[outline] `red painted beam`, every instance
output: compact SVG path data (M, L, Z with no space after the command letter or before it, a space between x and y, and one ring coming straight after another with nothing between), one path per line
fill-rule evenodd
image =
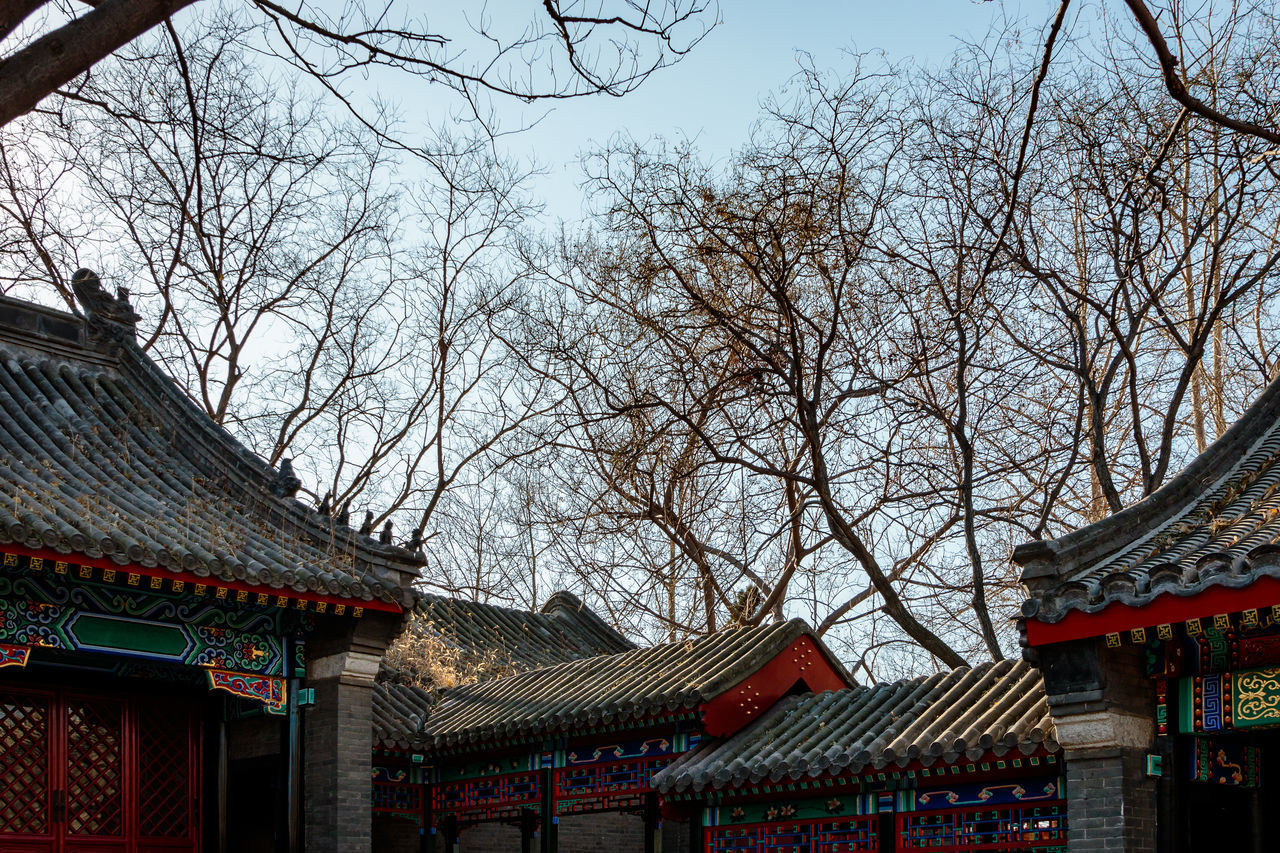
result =
M52 571L54 563L63 562L73 566L86 566L149 578L160 578L166 580L205 585L211 590L222 588L256 594L263 593L270 595L273 599L282 596L294 601L323 602L388 612L402 612L403 608L395 603L372 599L347 598L309 591L300 592L288 587L271 587L201 575L184 571L173 571L163 567L146 567L130 564L119 564L110 559L92 558L77 554L62 554L51 549L34 550L15 544L2 544L0 554L6 553L45 560L46 564L44 571Z
M1034 647L1166 624L1180 623L1197 618L1210 618L1215 615L1267 608L1280 603L1280 580L1263 576L1244 588L1210 587L1192 596L1179 596L1167 593L1140 607L1115 602L1100 611L1092 613L1076 610L1069 611L1060 621L1052 623L1042 622L1032 618L1025 621L1027 644Z
M850 687L847 676L834 665L811 637L806 635L798 638L783 651L747 678L702 706L704 730L711 737L722 737L731 735L764 713L801 681L814 693Z

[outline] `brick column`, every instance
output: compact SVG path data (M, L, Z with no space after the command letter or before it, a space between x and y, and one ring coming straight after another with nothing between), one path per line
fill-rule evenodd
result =
M305 849L310 853L370 853L372 845L371 799L372 739L372 690L384 650L401 626L401 615L371 611L353 624L343 626L332 632L320 632L307 643L307 686L315 689L315 704L304 712L304 797Z
M1069 847L1072 853L1156 853L1156 780L1145 775L1145 758L1154 745L1154 689L1142 669L1142 649L1131 645L1113 649L1104 648L1100 637L1040 648L1027 657L1036 657L1043 673L1058 740L1065 752L1067 782Z

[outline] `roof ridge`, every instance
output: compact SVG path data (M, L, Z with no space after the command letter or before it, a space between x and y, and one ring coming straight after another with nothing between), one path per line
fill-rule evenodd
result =
M342 544L381 558L393 569L416 576L424 561L400 546L382 544L370 536L362 536L352 528L339 526L330 518L330 524L321 524L319 514L294 497L273 494L272 487L279 472L260 455L239 441L227 428L211 417L130 337L121 343L120 372L139 371L144 379L143 388L180 407L182 416L176 419L175 427L194 438L211 438L219 448L250 468L248 474L216 453L207 457L230 481L248 487L266 503L272 503L305 532L315 535L317 544L323 544L327 539L331 546Z
M882 772L886 766L908 767L913 761L950 764L979 755L1033 754L1038 750L1059 752L1040 672L1022 660L993 661L910 679L793 697L794 705L777 704L756 721L727 738L681 755L654 777L654 786L661 792L716 789L764 781L802 780L834 775L862 775Z
M1014 562L1024 567L1021 580L1033 591L1033 598L1024 608L1024 616L1034 616L1038 605L1034 597L1068 579L1071 574L1124 551L1157 531L1161 525L1168 523L1198 504L1197 496L1211 493L1228 477L1236 473L1253 449L1276 429L1280 416L1280 381L1280 377L1272 380L1242 416L1180 472L1146 498L1113 514L1054 539L1027 542L1015 547L1012 557Z

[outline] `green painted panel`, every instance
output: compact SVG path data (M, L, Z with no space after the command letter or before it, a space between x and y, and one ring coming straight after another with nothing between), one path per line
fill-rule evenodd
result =
M1268 727L1280 725L1280 667L1268 667L1232 673L1232 702L1234 713L1233 722L1235 728Z
M182 659L192 643L182 626L130 620L91 614L79 614L67 627L67 631L75 638L79 647L138 652L154 656Z
M1193 678L1185 677L1179 679L1177 684L1178 698L1179 732L1183 734L1188 734L1195 731L1193 709L1194 711L1194 687Z

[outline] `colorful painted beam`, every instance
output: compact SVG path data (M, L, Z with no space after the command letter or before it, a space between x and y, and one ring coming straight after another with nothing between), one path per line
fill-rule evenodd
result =
M25 646L0 644L0 668L15 666L21 668L25 667L29 659L30 649Z
M1280 666L1185 677L1178 680L1179 702L1179 731L1183 734L1224 732L1234 730L1280 726Z
M264 705L268 714L283 715L286 711L288 702L286 681L281 678L210 669L208 673L210 688L227 692L238 697L258 702Z
M173 622L147 617L151 614L167 614L166 602L104 601L85 594L79 600L114 612L92 612L64 604L27 599L0 598L0 642L18 646L120 655L192 666L224 668L264 675L284 676L290 668L283 637L206 622L195 612L182 612Z

